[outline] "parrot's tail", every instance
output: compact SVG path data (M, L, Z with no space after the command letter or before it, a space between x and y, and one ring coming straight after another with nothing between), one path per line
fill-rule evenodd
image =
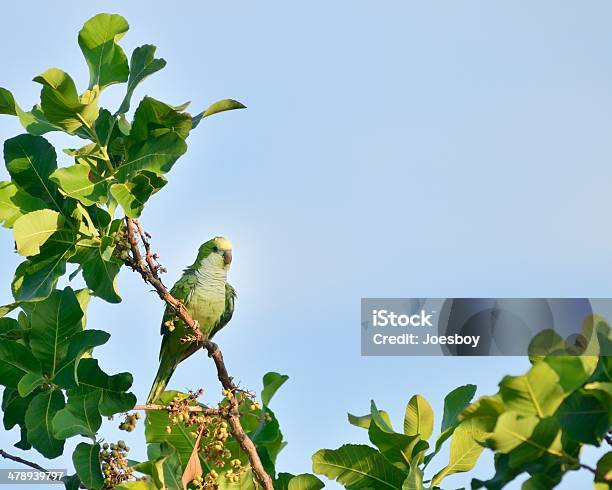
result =
M154 381L147 399L147 404L152 404L165 390L166 386L175 370L176 366L175 364L162 358Z

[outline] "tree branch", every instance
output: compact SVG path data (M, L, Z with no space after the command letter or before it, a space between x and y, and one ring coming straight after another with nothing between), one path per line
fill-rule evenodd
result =
M223 388L233 393L238 390L227 370L221 353L216 344L204 338L198 324L190 315L182 303L172 296L159 277L160 265L156 263L156 255L152 254L147 234L143 231L139 221L126 217L127 234L132 256L124 260L128 266L139 273L145 282L153 286L159 297L175 310L177 316L190 328L194 331L197 339L206 350L215 363L219 380ZM266 490L273 490L272 480L265 470L257 452L255 445L245 432L240 423L240 415L238 402L235 397L228 397L230 409L227 418L233 433L241 448L248 458L256 481ZM145 252L144 258L139 247L139 241L142 242Z
M8 459L32 468L45 473L49 474L49 478L56 481L60 481L63 479L50 474L51 472L38 464L24 459L22 458L8 453L2 449L0 449L0 454L3 458Z

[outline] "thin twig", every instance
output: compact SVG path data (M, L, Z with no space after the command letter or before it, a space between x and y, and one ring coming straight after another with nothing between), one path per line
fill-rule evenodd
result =
M211 408L199 406L189 406L185 409L190 412L200 412L204 415L214 416L222 414L220 410L215 408ZM143 405L138 405L134 406L132 410L141 411L149 411L147 410L156 411L169 411L172 409L168 406L156 404L145 404Z
M49 471L36 463L29 461L17 456L8 453L2 449L0 449L0 454L3 458L11 460L21 464L23 464L32 468L46 473L50 473ZM53 475L50 475L50 479L61 480L61 478L53 477Z
M160 267L155 262L154 256L151 252L147 234L142 229L141 225L134 220L126 217L126 223L129 243L131 250L131 256L125 261L128 266L139 273L145 282L153 286L159 297L175 310L177 316L190 328L196 333L197 340L206 349L216 365L218 378L224 389L235 393L238 389L229 375L223 359L222 353L214 343L204 338L198 324L191 316L182 303L172 296L159 277L158 271ZM239 407L235 397L228 398L230 407L227 418L233 433L241 448L248 457L255 479L266 490L273 490L272 480L265 470L257 452L255 445L245 432L241 425ZM143 243L145 251L144 258L139 247L139 241Z

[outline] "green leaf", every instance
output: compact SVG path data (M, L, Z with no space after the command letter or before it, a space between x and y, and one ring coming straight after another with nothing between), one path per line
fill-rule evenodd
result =
M190 133L191 127L191 116L187 113L182 112L169 105L148 96L143 98L135 112L130 134L126 141L128 147L152 138L157 138L169 134L175 134L181 139L186 139Z
M101 90L110 85L127 81L129 72L127 58L123 50L117 43L130 28L127 22L121 15L101 13L88 20L80 31L78 37L78 42L88 65L90 74L89 88L91 89L97 84Z
M44 137L24 134L4 141L4 157L8 171L14 182L19 188L33 196L39 198L48 203L57 211L61 211L58 199L57 186L49 180L49 176L57 167L55 149Z
M94 438L102 423L102 419L99 410L99 406L101 394L101 390L92 390L85 388L79 388L68 391L68 401L65 407L55 415L52 422L54 435L59 439L66 439L78 435Z
M423 470L420 469L416 460L411 466L407 477L402 486L402 490L426 490L423 484Z
M152 480L147 478L147 479L123 483L115 487L115 490L159 490L158 488Z
M184 424L170 424L172 428L170 433L166 433L166 426L169 425L169 420L167 411L147 410L145 422L145 435L147 443L167 443L175 449L183 468L185 467L193 451L196 439L190 435L191 429L185 428ZM185 396L181 393L176 391L166 391L159 397L158 402L163 405L167 405L177 396ZM204 469L209 468L209 464L201 457L200 462Z
M0 318L4 317L6 315L12 311L19 306L20 302L17 302L6 305L0 306Z
M83 356L90 353L96 347L105 344L111 335L103 331L90 329L79 332L71 337L66 356L57 370L53 381L60 386L64 388L76 388L78 385L78 365Z
M421 440L418 434L408 435L396 433L381 415L373 400L371 403L371 421L369 426L368 433L370 440L389 461L399 468L404 470L408 470L413 460L413 452L417 443Z
M0 338L6 340L18 340L22 338L26 335L30 328L25 328L20 325L18 321L12 318L6 318L0 318Z
M25 414L25 423L27 430L28 442L44 456L50 459L56 458L63 453L64 441L56 439L53 435L52 428L52 420L56 413L64 407L65 403L63 393L59 390L50 390L38 394L30 403Z
M17 116L16 104L13 96L11 92L4 88L0 87L0 114L3 114Z
M16 108L18 117L21 124L26 131L31 135L40 136L52 131L61 131L62 129L50 123L46 118L39 104L37 104L29 111L23 111L17 105Z
M26 397L43 384L44 378L40 374L36 373L26 373L19 382L17 386L18 392L21 397Z
M590 392L582 389L575 392L567 398L559 408L555 416L565 433L566 433L575 440L589 444L598 445L605 434L610 429L612 416L612 408L609 403L610 398L607 394L595 391Z
M150 197L166 185L168 181L162 176L150 171L144 170L137 174L128 181L124 183L113 184L110 189L111 194L117 201L124 211L125 215L131 218L138 218L142 212L146 203Z
M609 451L601 457L598 462L596 466L597 475L594 482L609 482L612 480L612 451ZM605 487L601 487L606 489L609 487ZM608 486L608 483L603 484Z
M450 456L448 465L436 474L432 479L432 486L438 485L446 476L456 473L469 471L474 467L484 448L478 441L482 439L483 433L482 429L475 419L470 419L460 424L455 430L452 436L450 448Z
M425 398L420 395L414 395L407 404L404 422L404 433L407 435L419 435L424 440L428 440L433 431L433 425L434 419L433 410Z
M81 483L80 479L79 479L78 475L74 474L75 475L71 475L62 477L62 482L64 483L65 487L66 490L79 490Z
M539 419L532 415L524 415L510 410L500 416L494 431L487 440L487 444L492 448L501 453L509 453L520 447L519 454L515 458L525 459L524 453L529 450L531 459L539 457L545 452L558 456L563 454L551 446L558 432L558 426L554 418ZM512 462L511 460L510 465L515 466Z
M82 319L84 314L73 290L68 287L61 291L56 289L46 300L34 303L28 307L31 325L30 340L30 345L32 352L41 363L44 372L53 380L57 370L67 355L71 337L82 330Z
M18 253L27 257L40 254L40 247L55 233L59 231L69 231L62 216L58 212L47 209L43 209L26 214L19 218L14 224L13 232Z
M126 391L131 387L133 380L131 374L126 372L110 376L103 372L100 368L97 360L89 358L83 358L78 365L78 374L79 386L84 389L94 390L98 390L100 394L99 410L101 415L106 416L111 416L115 414L125 412L132 409L136 403L136 396Z
M468 385L461 386L453 390L447 394L444 400L444 406L443 417L441 425L441 433L459 423L459 416L470 403L474 396L476 391L476 386L472 384L466 384Z
M27 440L27 429L25 425L25 414L27 409L35 394L31 394L24 398L19 395L16 389L9 388L5 388L2 401L2 409L4 413L3 420L4 428L9 431L16 425L20 426L21 438L14 446L24 450L30 449L31 447Z
M59 186L60 192L67 197L75 199L87 206L93 205L97 203L104 204L108 199L108 185L109 179L101 177L96 170L85 164L76 164L71 166L58 169L49 177Z
M263 389L261 393L261 398L264 406L268 406L272 398L277 391L289 378L289 376L280 374L276 372L269 372L264 375L263 380Z
M325 486L322 481L318 478L311 474L300 474L290 479L288 486L288 490L322 490Z
M77 254L70 260L80 264L86 284L91 289L93 294L111 303L117 303L121 302L121 298L118 293L117 288L117 277L124 262L122 262L112 255L114 248L114 243L112 237L103 237L99 246L89 247L82 247L77 250Z
M239 109L243 109L247 107L239 102L235 100L231 99L224 99L218 101L214 103L210 106L204 111L193 117L193 121L192 128L195 129L203 118L222 112L232 110Z
M41 370L40 364L37 359L33 356L30 350L20 343L15 341L0 339L0 379L3 385L13 388L17 388L19 382L24 375L28 373L40 374Z
M104 478L100 466L100 444L95 444L79 443L73 452L72 459L76 472L79 478L88 489L101 489L104 483Z
M98 116L97 92L94 88L93 93L84 93L83 98L79 98L74 82L68 74L57 68L51 68L33 80L43 85L41 93L41 107L47 120L54 125L69 133L73 134L82 127L91 128Z
M534 365L524 376L505 376L500 384L500 392L504 402L509 409L526 415L532 414L542 418L553 414L567 395L561 386L558 374L545 362L541 362Z
M62 232L52 235L41 248L41 253L28 259L18 266L12 285L13 296L17 302L38 301L47 298L54 289L59 278L65 274L67 261L75 252L76 237L71 233Z
M388 462L379 452L368 446L346 444L335 450L322 449L313 455L313 471L318 474L322 474L333 480L335 480L349 490L368 489L401 489L407 475Z
M167 62L163 59L155 59L156 46L152 45L144 45L135 49L132 54L130 62L130 70L126 94L118 110L119 113L127 113L130 107L131 98L136 87L149 76L164 68Z
M32 196L20 189L11 182L0 182L0 224L7 228L12 228L17 219L31 212L44 209L47 207L46 203L40 199Z

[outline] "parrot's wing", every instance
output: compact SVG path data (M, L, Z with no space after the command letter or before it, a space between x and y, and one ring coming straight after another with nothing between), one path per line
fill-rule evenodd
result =
M211 338L228 323L231 319L233 315L235 306L236 292L234 288L228 283L226 283L225 290L225 309L219 320L210 333L209 338Z
M187 304L190 296L196 286L197 280L196 276L194 274L186 272L175 284L169 293L175 298L185 304ZM171 306L167 305L163 317L160 333L163 335L168 332L167 328L163 325L166 321L170 320L176 316L175 310Z

